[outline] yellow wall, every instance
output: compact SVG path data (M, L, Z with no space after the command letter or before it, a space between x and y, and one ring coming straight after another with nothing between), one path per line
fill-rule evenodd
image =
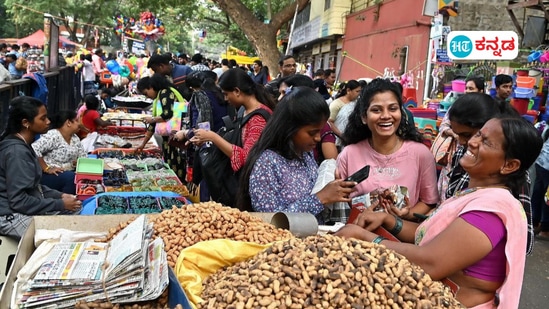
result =
M356 12L364 9L370 6L376 5L376 4L381 1L377 0L351 0L352 4L352 12Z
M351 7L351 0L332 0L330 9L326 10L323 15L321 23L322 25L327 24L328 26L328 30L327 35L343 35L345 32L345 26L346 16L350 13ZM326 34L324 32L324 37Z

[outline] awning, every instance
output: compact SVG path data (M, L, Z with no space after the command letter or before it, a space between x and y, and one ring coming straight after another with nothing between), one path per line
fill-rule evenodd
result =
M34 33L26 37L17 40L17 44L20 45L24 43L27 43L32 46L43 46L45 42L45 35L42 29L38 30ZM59 46L62 47L63 45L82 46L82 45L74 42L62 36L59 36Z

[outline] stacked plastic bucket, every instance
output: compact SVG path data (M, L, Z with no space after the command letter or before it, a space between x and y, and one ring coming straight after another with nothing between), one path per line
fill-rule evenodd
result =
M516 87L513 93L514 95L512 104L515 109L522 115L527 114L530 102L531 99L537 96L534 86L536 86L536 78L529 76L526 73L526 76L517 75L516 82Z

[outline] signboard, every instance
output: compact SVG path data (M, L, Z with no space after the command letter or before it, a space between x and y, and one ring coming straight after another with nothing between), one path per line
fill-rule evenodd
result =
M447 41L447 52L450 59L455 60L513 60L517 57L519 52L518 43L518 35L512 31L453 31L449 33Z
M141 54L145 49L145 43L143 42L135 41L134 39L132 46L132 53L137 54Z
M452 62L448 55L447 50L445 49L437 49L436 52L436 62L440 64L451 64Z
M443 34L443 16L438 14L433 18L433 26L431 27L430 34L430 38L437 38L442 36Z
M292 39L290 44L290 48L294 48L315 40L320 37L321 20L320 16L319 16L299 27L295 28L292 35Z

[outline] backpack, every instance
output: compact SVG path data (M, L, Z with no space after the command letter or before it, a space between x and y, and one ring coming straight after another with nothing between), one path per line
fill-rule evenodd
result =
M23 78L30 79L34 81L31 86L31 96L38 99L47 106L48 102L48 89L47 82L44 76L40 73L31 73L23 75Z
M200 161L202 177L206 182L211 198L215 201L228 206L235 206L236 194L238 190L240 172L234 172L231 166L230 158L226 155L213 144L202 146L198 151L198 157ZM267 110L260 108L255 110L244 117L244 106L238 112L236 120L231 120L229 116L223 117L225 126L217 133L230 143L238 146L242 146L242 128L254 115L259 114L267 121L271 115Z

